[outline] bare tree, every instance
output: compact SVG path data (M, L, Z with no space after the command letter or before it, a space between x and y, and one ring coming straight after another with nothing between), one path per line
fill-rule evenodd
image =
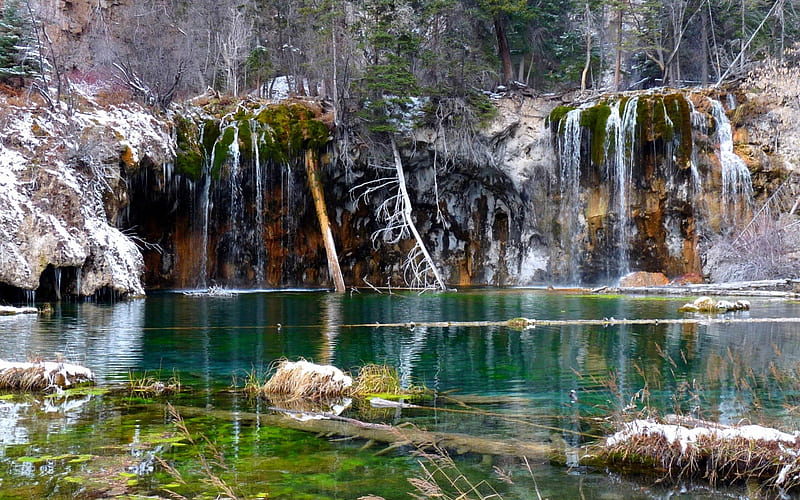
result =
M391 170L392 174L367 182L353 188L352 192L356 193L360 192L360 198L367 200L372 194L388 188L393 194L385 198L377 210L378 219L382 221L384 226L372 234L373 245L382 240L388 244L396 244L408 237L414 238L414 245L407 255L403 263L404 280L410 288L446 290L446 286L414 222L412 206L405 179L405 174L401 156L394 136L390 136L393 162L393 167L381 166L381 170Z
M225 72L225 90L235 96L239 96L239 82L242 64L248 55L248 48L251 44L253 32L253 22L245 17L245 13L234 8L229 8L227 32L217 34L216 39Z

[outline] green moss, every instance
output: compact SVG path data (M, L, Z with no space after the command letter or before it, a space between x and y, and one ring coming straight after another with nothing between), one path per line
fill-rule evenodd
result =
M199 179L202 173L203 159L202 151L200 146L198 128L188 119L180 116L176 118L176 139L177 151L175 163L175 172L185 176L195 181Z
M589 130L591 139L591 157L593 162L597 165L601 165L604 160L605 150L606 128L608 118L611 113L611 109L607 102L603 102L586 109L581 112L580 121L581 126Z
M552 128L554 123L559 131L561 127L561 123L564 118L568 113L577 108L570 106L560 105L553 109L546 119L545 126Z
M230 147L237 136L237 132L235 127L229 126L225 128L220 137L213 146L213 161L211 173L214 178L219 178L222 166L229 156Z
M219 122L214 120L207 120L203 125L203 136L202 134L203 151L207 154L212 151L216 142L221 134Z
M681 165L688 165L692 154L692 135L691 108L686 97L678 93L664 96L664 102L667 113L673 124L674 131L677 135L677 147L676 156Z
M252 158L253 146L253 135L249 118L247 117L239 121L238 137L239 143L239 147L243 161L248 161Z
M261 142L262 146L261 151L264 157L277 161L286 161L298 155L302 151L310 149L319 149L330 141L330 131L326 125L314 117L314 113L310 109L298 104L282 104L275 106L271 106L263 110L256 116L256 120L267 128Z

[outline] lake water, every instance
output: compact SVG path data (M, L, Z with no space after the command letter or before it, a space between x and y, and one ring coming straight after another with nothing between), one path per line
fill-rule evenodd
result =
M190 433L213 441L227 467L214 470L243 497L355 499L369 494L391 499L408 498L413 489L408 480L423 474L419 459L407 448L376 455L381 446L262 425L258 416L269 414L268 404L248 398L235 389L249 373L264 374L277 358L304 359L353 371L370 362L396 367L404 384L426 385L438 396L427 408L366 412L353 407L342 415L396 424L408 422L429 430L467 433L491 439L515 439L576 446L608 433L625 407L630 414L652 408L662 413L677 412L728 423L747 421L798 430L796 369L800 360L800 327L791 323L595 326L538 326L529 330L500 327L362 327L364 323L499 321L520 317L541 319L676 318L685 298L596 296L514 288L431 294L336 294L315 291L243 292L227 297L191 296L175 293L153 294L146 299L114 304L59 304L51 316L0 317L0 360L61 357L93 368L102 387L119 385L144 374L165 380L177 376L186 392L153 400L107 395L74 396L70 400L23 397L0 399L0 498L87 496L104 483L108 494L168 495L166 489L190 497L204 494L213 499L218 489L206 483L196 447L175 445L175 425L164 404L169 401L181 409ZM744 487L712 489L703 484L662 485L653 477L636 478L542 461L526 464L516 460L467 455L455 458L460 471L477 482L486 479L503 498L726 498L748 494ZM752 310L725 317L800 317L800 303L752 298ZM188 484L169 476L155 462L156 455L170 463ZM464 406L446 396L483 396ZM512 485L498 477L495 466L511 477ZM570 401L570 390L577 390L578 402Z

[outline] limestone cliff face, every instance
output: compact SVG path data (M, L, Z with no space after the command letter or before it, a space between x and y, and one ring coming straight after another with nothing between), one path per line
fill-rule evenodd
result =
M143 260L136 245L109 222L109 217L128 203L123 169L149 163L163 164L173 157L169 127L133 106L102 109L89 101L83 102L71 113L32 107L18 107L4 99L0 149L0 289L5 299L51 300L73 295L110 297L143 294Z
M729 123L737 108L703 93L666 92L609 97L577 106L554 99L497 98L498 117L475 137L468 153L452 154L457 145L429 129L416 130L414 147L408 144L401 151L416 223L445 280L452 285L520 285L540 283L609 283L628 271L662 272L672 277L703 272L703 252L712 241L746 221L752 212L750 171L759 171L735 154L733 137L742 133ZM159 289L217 285L246 287L329 286L325 257L302 163L303 155L277 151L272 143L258 145L264 123L291 123L292 118L271 116L279 110L252 102L234 112L186 108L177 116L179 153L173 169L143 169L130 180L132 205L122 226L136 227L144 239L161 244L159 251L145 251L146 283ZM325 193L346 283L403 286L405 257L411 248L410 239L391 244L373 236L382 227L376 214L392 193L388 188L361 197L370 182L379 182L383 171L356 162L348 166L328 164L324 172ZM772 183L784 170L763 177Z
M469 154L452 154L455 145L432 130L416 130L415 147L408 143L401 150L416 223L445 280L452 285L519 285L539 283L606 282L618 277L623 259L630 270L657 271L673 276L703 272L703 253L711 241L752 214L752 205L735 208L745 172L752 175L756 201L765 199L796 166L798 130L786 122L799 111L794 101L766 104L751 96L712 98L703 94L650 94L573 105L554 98L498 98L498 117L473 139ZM5 297L36 289L38 300L68 295L141 294L145 288L192 288L212 285L246 287L330 286L325 255L302 163L304 147L324 148L329 135L325 110L316 104L231 103L235 112L221 111L218 103L177 107L171 118L157 118L133 106L100 107L86 97L72 114L6 105L0 151L0 292ZM392 193L387 189L362 197L364 184L384 177L381 170L356 162L347 166L328 163L323 168L325 195L346 284L403 285L409 239L392 244L372 236L382 227L375 214ZM637 119L630 118L636 138L629 172L611 169L616 153L608 118L618 116L637 97ZM139 248L116 227L138 238ZM723 162L734 162L734 170L723 171ZM573 142L564 143L569 125Z

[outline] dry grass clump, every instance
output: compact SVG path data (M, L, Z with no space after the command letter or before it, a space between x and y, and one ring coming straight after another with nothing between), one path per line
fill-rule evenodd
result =
M0 360L0 388L8 390L35 391L43 391L51 389L60 389L75 385L94 382L94 374L87 368L60 362L29 362L19 363Z
M774 429L758 426L732 427L701 421L695 426L661 424L651 420L637 420L626 424L618 433L609 438L601 455L601 461L628 469L638 467L663 473L672 480L703 478L712 484L756 480L767 486L788 490L800 486L800 441L797 434L785 434Z
M278 362L274 375L257 391L260 396L280 396L283 400L299 399L303 398L315 400L340 398L349 395L353 382L352 378L337 368L329 365L317 365L302 359L295 362L283 359Z
M153 396L178 393L181 389L181 385L179 377L176 374L165 382L155 377L148 375L146 372L140 375L129 372L129 379L128 386L132 394L143 396Z
M395 368L386 365L368 364L360 369L354 383L352 394L362 396L372 394L400 394L404 393L400 383L398 372Z
M368 364L359 369L351 395L363 397L370 395L407 395L409 396L421 394L427 391L426 387L413 385L405 389L401 385L399 374L395 368L386 365Z

